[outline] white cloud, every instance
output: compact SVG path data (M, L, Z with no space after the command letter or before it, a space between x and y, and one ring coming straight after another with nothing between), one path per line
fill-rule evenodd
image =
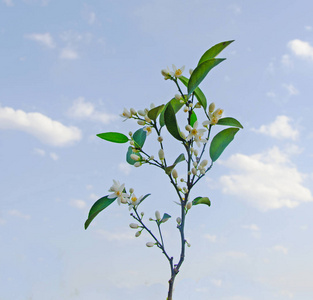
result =
M123 173L126 175L129 175L131 171L131 167L132 169L131 165L127 164L129 163L122 162L118 165L118 169Z
M234 14L240 14L242 11L240 6L236 4L234 4L229 6L228 5L228 9L232 11Z
M102 123L107 124L116 119L117 117L116 115L110 114L104 112L100 112L96 110L94 105L90 102L86 102L84 98L80 97L75 100L74 101L68 112L69 116L80 119L88 119L90 120L102 122Z
M74 199L70 201L70 205L73 207L80 209L84 209L86 206L86 202L82 200L76 199Z
M46 153L45 152L43 149L35 148L34 151L37 155L42 156L42 157L45 156Z
M312 29L312 26L308 26L310 25L306 26L305 25L305 30L310 31L312 31L313 27Z
M66 126L59 122L51 119L43 114L37 112L33 112L27 113L21 110L15 110L9 107L0 107L0 129L8 129L19 130L27 133L32 135L44 143L53 146L66 146L78 141L81 139L81 131L76 127L70 126Z
M266 211L272 209L278 209L284 207L293 208L302 203L313 201L313 197L310 190L302 185L305 175L299 172L291 163L286 153L281 152L276 146L263 153L252 155L251 156L240 154L232 155L228 160L219 162L234 171L229 175L225 175L220 178L223 193L237 196L242 200L257 208L262 211Z
M288 92L289 96L291 96L299 94L299 91L291 84L284 84L282 85Z
M4 225L6 222L4 219L0 218L0 225Z
M281 64L286 67L288 68L292 68L293 67L293 63L289 55L287 54L286 54L282 56L281 60Z
M241 227L245 229L247 229L253 231L258 231L260 230L258 226L255 224L252 224L248 225L242 225Z
M205 234L204 237L204 238L209 240L209 241L213 243L216 242L216 235Z
M38 33L32 33L34 34L25 35L25 37L31 40L33 40L49 48L54 48L55 46L55 44L51 35L49 34L51 33L46 33L42 34Z
M21 212L17 210L11 210L7 213L11 216L13 216L21 219L28 220L32 217L31 216L26 214L24 214Z
M285 247L281 245L277 245L272 248L274 251L282 253L286 255L288 252L288 248Z
M14 5L12 0L3 0L4 3L8 6L13 6Z
M212 279L211 281L213 284L214 285L217 287L221 287L222 285L222 280L218 279Z
M274 92L270 91L271 92L267 92L266 95L267 97L272 98L276 98L276 94Z
M313 60L313 48L310 44L310 43L297 39L288 42L288 46L295 55L308 60Z
M89 24L94 24L96 20L96 16L95 12L92 11L87 14L87 19Z
M56 153L52 152L51 151L50 156L54 161L56 161L60 158L59 157Z
M288 117L283 115L280 116L277 116L274 122L268 125L263 125L258 129L251 129L254 131L260 133L279 139L289 139L296 140L299 134L300 133L289 124L292 120Z
M106 240L111 241L115 240L116 241L122 241L131 240L135 239L134 234L130 233L132 232L124 233L115 233L110 231L102 230L104 229L100 229L96 231L98 235Z
M69 47L66 47L62 49L59 57L62 59L75 60L79 58L79 56L77 52Z

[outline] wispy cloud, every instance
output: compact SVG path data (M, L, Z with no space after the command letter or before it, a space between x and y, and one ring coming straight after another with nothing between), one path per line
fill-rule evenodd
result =
M293 84L283 84L282 86L286 89L289 95L289 96L293 96L299 94L299 91L295 88Z
M313 47L309 44L311 43L307 42L297 39L288 42L288 47L290 48L294 55L307 60L313 61Z
M262 211L274 209L278 209L283 207L294 208L303 203L313 201L313 197L310 190L302 185L305 174L300 173L295 166L292 165L287 154L281 151L276 147L262 153L249 156L241 154L232 155L229 159L220 163L231 169L232 174L222 176L220 179L223 193L237 196L244 201Z
M284 54L281 59L281 63L284 67L291 68L293 67L293 61L291 59L290 55L286 54Z
M96 110L95 106L93 103L85 101L84 97L80 97L75 100L74 101L68 112L69 116L75 118L79 119L90 120L100 122L107 124L116 119L118 115L115 115L103 112Z
M44 143L53 146L58 146L60 147L70 145L80 140L82 136L81 131L76 127L63 125L61 122L53 120L45 115L38 112L30 112L28 113L21 110L15 110L9 107L0 107L0 130L17 130L25 132L35 137Z
M31 218L31 216L27 214L25 214L23 213L18 210L11 210L7 213L11 216L26 220L30 220Z
M123 173L126 175L129 175L131 171L131 167L128 163L122 162L118 165L118 169Z
M14 5L12 0L3 0L3 3L7 5L8 6L13 6Z
M216 237L217 239L216 235L205 234L204 237L206 239L213 243L217 242L216 241Z
M299 132L290 125L290 122L292 122L292 119L287 116L281 115L282 116L277 116L275 120L271 123L267 125L262 125L259 129L255 129L253 128L252 130L258 133L260 133L279 139L287 139L296 140L299 135Z
M277 245L272 248L275 252L279 252L285 254L285 255L288 254L288 248L285 247L281 245Z
M84 209L87 205L85 201L78 199L72 199L70 202L70 204L71 206L76 208L79 209Z
M25 38L35 41L49 48L55 48L55 44L53 39L50 33L42 33L44 34L38 33L35 33L31 34L25 35Z
M66 47L62 49L59 56L61 59L74 60L78 59L79 58L79 54L73 49L69 47Z

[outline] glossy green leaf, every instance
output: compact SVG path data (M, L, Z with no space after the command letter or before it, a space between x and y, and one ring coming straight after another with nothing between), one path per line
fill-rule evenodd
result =
M126 156L126 160L129 164L133 165L137 162L131 158L131 154L134 154L140 157L141 158L143 157L139 154L141 153L135 152L134 152L132 147L130 146L129 145L128 150Z
M172 217L168 214L166 213L165 212L161 220L160 219L160 223L164 223Z
M231 117L227 117L219 119L217 125L221 125L230 126L236 127L243 128L243 127L239 121Z
M147 197L151 195L150 193L148 194L147 194L144 196L143 197L140 201L138 205L144 201Z
M196 67L191 76L188 83L188 93L189 95L193 93L194 91L206 76L211 69L212 69L220 63L226 59L214 59L214 58L205 61Z
M164 108L165 105L164 104L159 106L158 106L150 110L149 109L148 116L151 120L156 121L157 118Z
M199 197L195 198L192 202L192 205L205 204L209 206L211 205L211 203L208 197Z
M194 111L193 110L190 118L190 124L193 128L194 123L197 121L197 117Z
M165 124L164 115L165 111L169 104L171 104L174 110L175 115L181 108L184 104L179 102L181 101L174 98L167 103L161 112L159 120L160 121L160 125L162 128Z
M120 143L127 143L129 140L129 138L125 135L121 133L115 132L105 132L107 133L103 133L97 134L98 137L111 142Z
M198 86L194 91L194 93L197 99L201 105L204 109L205 111L207 107L207 102L206 98L204 94ZM178 78L187 88L188 86L189 78L188 80L185 76L181 76Z
M147 132L141 128L139 129L134 133L132 137L135 143L135 147L138 148L142 148L146 139Z
M205 61L216 57L221 51L234 41L235 40L232 40L230 41L221 42L221 43L215 45L205 52L200 59L198 65L199 65Z
M183 153L179 155L175 161L174 164L169 166L165 168L165 172L168 176L170 174L177 164L181 162L186 160L184 155Z
M223 130L213 137L210 147L210 156L213 162L216 161L225 149L234 138L235 134L239 131L239 128L228 128Z
M181 137L179 128L177 122L174 109L173 108L171 104L170 102L169 105L168 104L164 114L164 119L166 127L170 134L175 138L180 141L184 141L185 140Z
M175 167L177 165L174 164L172 165L171 165L165 168L165 173L168 175L170 175L172 171Z
M90 224L97 215L103 210L116 200L116 197L111 199L108 198L108 196L105 196L96 201L92 207L91 208L89 212L88 218L85 223L85 229L87 229Z

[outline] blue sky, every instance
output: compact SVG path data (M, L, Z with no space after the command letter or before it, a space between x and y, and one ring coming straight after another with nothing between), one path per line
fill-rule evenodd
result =
M164 104L177 93L174 85L163 79L160 70L173 64L190 68L194 68L202 54L214 44L229 40L236 40L218 56L228 58L210 73L200 86L209 101L224 109L224 115L236 117L244 126L205 179L198 183L196 195L207 195L212 201L211 208L194 206L188 215L186 235L191 244L175 286L175 299L258 300L313 299L313 244L312 240L313 220L312 124L313 26L311 1L178 1L174 0L146 1L112 1L0 0L0 206L0 300L85 299L101 300L138 299L165 299L169 269L165 259L157 248L146 248L149 236L134 237L128 209L115 203L98 216L86 232L83 227L90 207L99 198L107 194L114 178L132 188L138 195L153 193L141 206L146 216L153 216L156 209L170 214L174 217L163 226L170 253L177 256L178 233L174 223L179 208L172 202L176 194L163 174L146 166L133 168L125 162L126 145L111 144L97 138L95 134L108 131L127 132L138 127L134 121L122 122L121 114L124 107L142 109L153 103ZM168 143L171 155L180 154L179 145ZM149 150L157 152L155 137L151 133Z

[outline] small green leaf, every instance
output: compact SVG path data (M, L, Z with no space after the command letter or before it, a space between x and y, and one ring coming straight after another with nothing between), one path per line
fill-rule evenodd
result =
M172 171L175 167L177 165L174 164L165 168L165 173L168 175L170 175Z
M209 206L211 205L211 203L208 197L199 197L195 198L192 202L192 205L205 204Z
M204 109L205 111L207 107L207 102L206 98L204 94L198 86L194 91L194 93L197 99L201 105ZM185 76L180 76L179 79L187 88L188 86L189 78L188 80Z
M160 223L164 223L172 217L168 214L166 213L165 212L161 220L160 219Z
M175 98L173 98L167 103L161 112L159 120L160 121L160 125L162 128L165 124L164 115L165 111L169 104L171 104L174 110L175 115L185 103L180 103L180 100L178 100Z
M197 117L194 111L193 110L191 116L190 120L190 124L193 128L194 123L197 121Z
M103 210L116 200L117 197L109 199L107 194L107 196L105 196L96 201L92 207L91 208L89 212L88 218L85 223L85 229L87 229L90 224L97 215Z
M183 153L181 154L177 157L177 158L174 163L175 165L179 163L180 162L187 160L186 159Z
M228 128L223 130L213 137L210 147L210 156L213 162L215 162L219 157L225 149L234 138L235 134L239 131L239 128Z
M105 132L107 133L103 133L97 134L98 137L111 142L120 143L125 143L129 141L129 138L125 135L121 133L115 132Z
M174 109L173 108L170 102L165 111L164 116L165 126L166 124L167 129L171 135L175 138L180 141L184 141L185 140L181 137L179 127L178 127Z
M200 59L198 65L199 65L205 61L216 57L221 51L234 41L235 40L232 40L230 41L221 42L221 43L215 45L205 52Z
M142 148L146 139L147 132L141 128L139 129L134 133L132 137L135 143L135 147L138 148Z
M151 120L156 121L157 118L164 108L165 105L164 104L159 106L158 106L150 110L149 109L148 116Z
M223 125L236 127L243 128L243 127L239 121L231 117L227 117L219 119L217 125Z
M146 194L140 201L138 205L144 201L147 197L151 195L150 193L148 194Z
M226 59L214 59L214 58L205 61L196 67L191 76L188 83L188 93L189 95L193 93L194 91L206 76L211 69L212 69L220 63Z
M126 156L126 160L129 164L133 165L137 162L131 158L131 154L134 154L140 157L141 159L142 157L139 152L134 152L132 147L130 146L129 145L128 150Z

